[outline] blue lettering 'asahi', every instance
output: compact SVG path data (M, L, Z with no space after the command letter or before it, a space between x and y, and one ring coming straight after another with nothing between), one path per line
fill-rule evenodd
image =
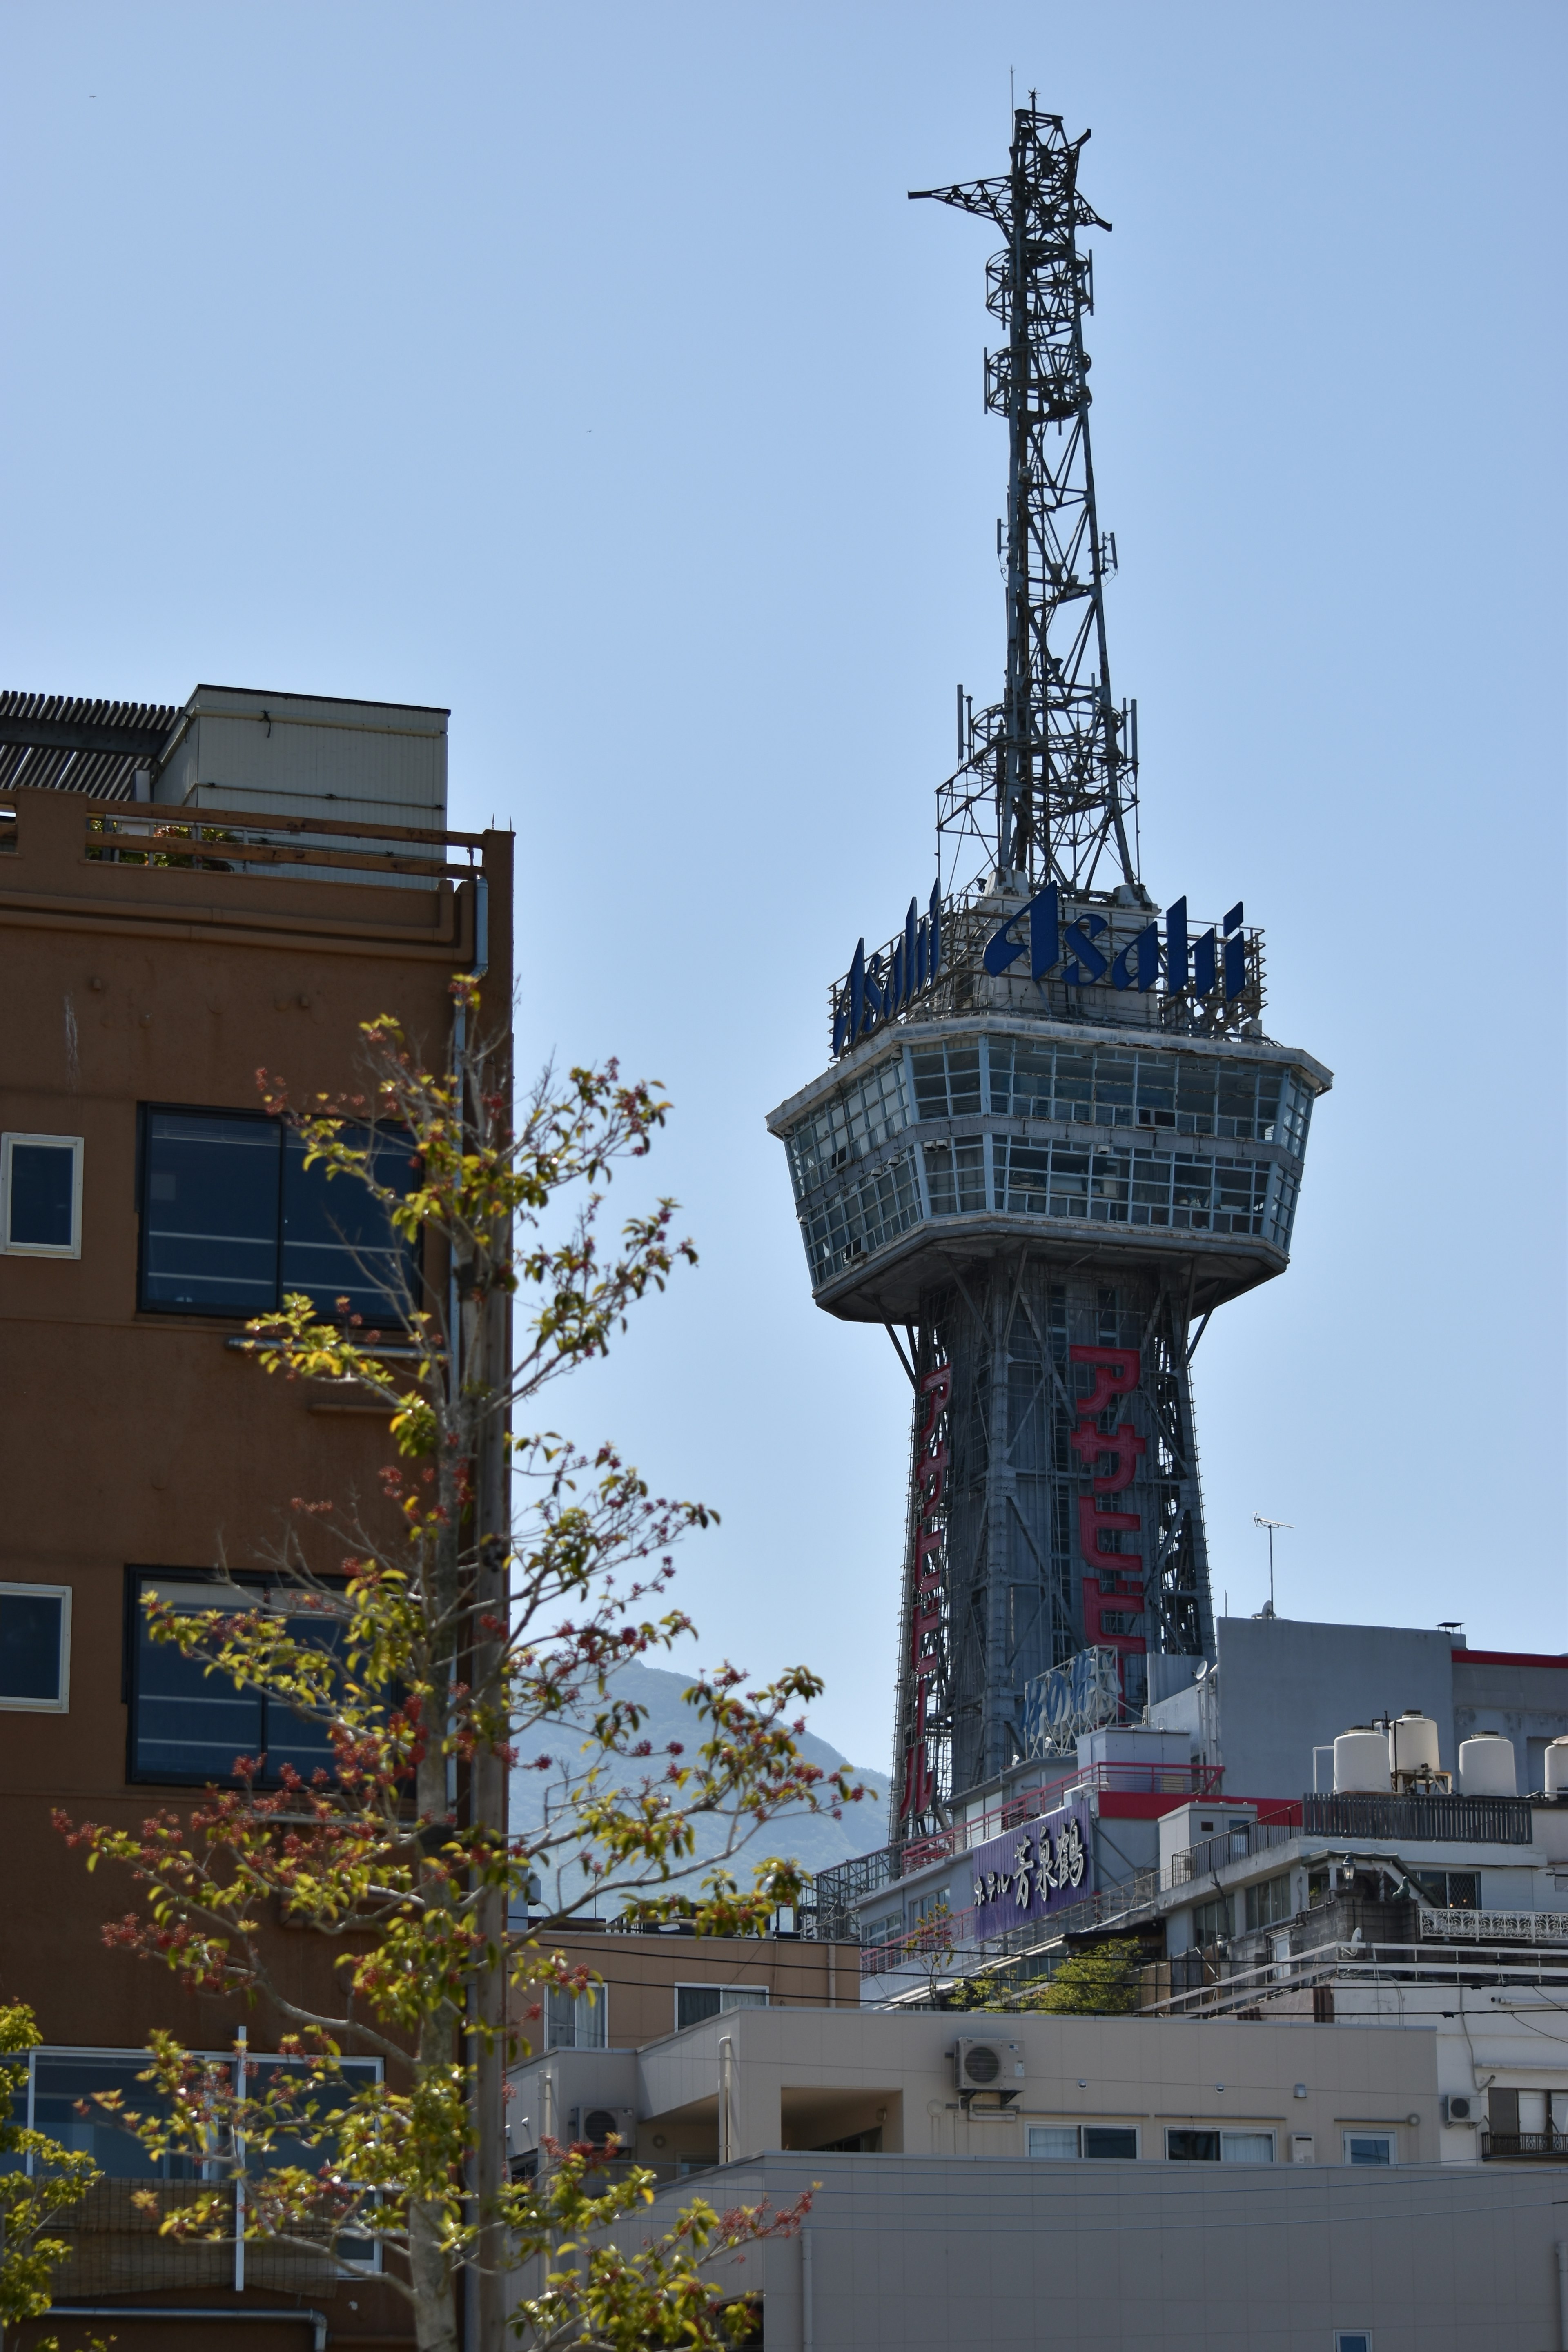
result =
M1074 988L1108 982L1118 990L1154 991L1163 971L1166 994L1209 998L1223 984L1224 1001L1228 1003L1243 992L1247 978L1243 903L1237 901L1217 929L1212 925L1195 940L1190 940L1186 898L1178 898L1166 911L1163 951L1158 923L1152 920L1111 955L1096 944L1109 929L1107 917L1090 910L1064 924L1058 886L1052 883L994 929L983 951L984 969L999 977L1027 954L1030 978L1037 982L1050 977Z
M832 1047L835 1055L847 1051L897 1015L933 983L941 971L942 957L942 904L939 886L933 885L926 916L917 918L917 899L910 900L902 934L889 949L867 958L863 937L858 943L847 979L837 992Z

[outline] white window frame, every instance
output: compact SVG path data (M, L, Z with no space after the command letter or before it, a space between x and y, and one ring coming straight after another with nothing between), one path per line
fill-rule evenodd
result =
M764 1986L735 1985L716 1985L710 1980L682 1980L672 1986L673 2031L685 2031L679 2024L679 1994L684 1990L719 1991L720 1996L720 2016L738 2009L769 2007L769 1989ZM745 1997L737 2000L736 1994Z
M1389 2147L1388 2165L1393 2166L1398 2162L1398 2135L1396 2129L1372 2127L1349 2127L1342 2130L1342 2148L1343 2161L1347 2166L1355 2162L1351 2154L1350 2143L1353 2139L1382 2139Z
M0 1253L56 1259L80 1259L81 1247L84 1139L79 1136L7 1131L0 1135ZM19 1243L9 1240L13 1150L17 1144L71 1149L72 1161L71 1239L68 1245Z
M69 1586L7 1580L0 1582L0 1598L9 1594L58 1599L60 1605L59 1666L57 1697L48 1700L0 1695L0 1711L68 1713L69 1698L70 1633L72 1590Z

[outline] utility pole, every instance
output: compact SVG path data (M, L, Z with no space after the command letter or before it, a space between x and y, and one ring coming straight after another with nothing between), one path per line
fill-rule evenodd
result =
M458 1269L449 1308L454 1399L464 1398L474 1417L472 1620L469 1632L470 1688L476 1698L500 1694L510 1615L510 1493L507 1398L511 1360L510 1295L494 1276L510 1262L510 1220L497 1220L470 1267ZM503 1888L485 1888L479 1894L475 1922L485 1956L470 1982L468 2021L473 2082L471 2189L480 2228L463 2293L463 2352L506 2352L505 2236L494 2215L506 2179L504 2108L508 1979L505 1962L508 1906ZM455 1018L453 1063L462 1123L479 1138L486 1127L485 1094L510 1097L511 1067L479 1069L471 1057L482 1052L483 1038L469 1035L466 1011L459 1006ZM505 1843L508 1832L508 1775L505 1759L482 1739L476 1744L468 1773L468 1826ZM486 975L485 923L477 921L475 976ZM502 1723L498 1737L504 1747L510 1725Z

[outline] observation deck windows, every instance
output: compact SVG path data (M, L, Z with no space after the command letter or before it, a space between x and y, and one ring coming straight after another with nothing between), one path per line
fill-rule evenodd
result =
M1121 1150L1083 1151L1053 1142L1024 1142L1009 1136L993 1139L997 1207L1003 1212L1220 1234L1264 1234L1269 1209L1271 1163ZM1282 1178L1292 1188L1284 1224L1288 1239L1289 1208L1293 1206L1294 1179Z
M988 1108L994 1115L1100 1125L1154 1128L1226 1139L1281 1141L1298 1156L1304 1149L1310 1097L1278 1066L1223 1062L1192 1054L1095 1050L994 1035L987 1040ZM944 1115L945 1107L932 1089L929 1111L917 1078L920 1117ZM915 1059L936 1063L934 1054Z
M975 1116L981 1111L981 1061L978 1039L943 1045L911 1054L918 1119Z
M814 1282L819 1284L858 1258L879 1250L920 1217L921 1211L916 1183L912 1152L909 1152L845 1185L801 1220Z
M901 1130L909 1118L902 1055L896 1052L795 1127L787 1140L797 1197L804 1197L837 1169L864 1157Z
M939 1215L983 1210L987 1206L984 1142L979 1138L968 1142L927 1142L922 1148L931 1215Z

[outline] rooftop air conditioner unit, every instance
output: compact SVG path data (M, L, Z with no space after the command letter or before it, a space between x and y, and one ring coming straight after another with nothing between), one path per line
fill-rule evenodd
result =
M617 2156L629 2156L634 2149L636 2135L636 2109L629 2106L585 2105L570 2109L570 2140L574 2143L586 2142L595 2147L603 2147L613 2135L620 2141Z
M1484 2100L1479 2094L1444 2095L1441 2100L1442 2121L1447 2125L1466 2126L1479 2123L1484 2116Z
M998 2095L1004 2105L1020 2095L1025 2085L1026 2072L1021 2043L961 2038L955 2044L955 2068L958 2089L963 2095L988 2091Z

